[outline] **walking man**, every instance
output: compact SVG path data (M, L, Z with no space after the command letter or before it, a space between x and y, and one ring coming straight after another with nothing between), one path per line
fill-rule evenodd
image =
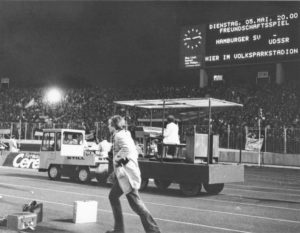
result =
M109 194L109 198L113 213L114 219L114 229L106 232L107 233L124 233L125 231L124 223L121 205L119 198L124 193L133 211L140 216L145 232L150 233L160 233L160 229L143 202L140 198L138 190L140 188L141 180L140 172L137 159L138 155L134 142L129 131L125 130L125 121L120 115L115 115L109 121L109 129L112 134L114 139L113 148L114 155L113 158L115 179L111 190Z

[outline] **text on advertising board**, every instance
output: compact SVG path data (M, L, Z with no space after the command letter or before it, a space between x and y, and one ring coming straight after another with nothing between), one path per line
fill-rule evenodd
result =
M13 167L20 168L28 168L37 169L39 168L39 164L40 160L39 155L35 154L29 154L19 153L13 160Z

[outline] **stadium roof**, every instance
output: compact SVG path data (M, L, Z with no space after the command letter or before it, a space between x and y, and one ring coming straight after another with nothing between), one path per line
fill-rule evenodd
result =
M212 108L217 107L243 107L243 105L241 104L213 98L181 98L177 99L162 99L146 100L142 100L120 101L114 101L115 104L117 104L121 105L141 108L148 109L161 109L165 108L166 109L195 108L208 108L209 106L209 99Z

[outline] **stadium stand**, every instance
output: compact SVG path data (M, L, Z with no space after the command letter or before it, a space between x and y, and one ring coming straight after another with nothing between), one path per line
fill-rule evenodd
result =
M58 123L66 122L71 123L79 123L86 122L87 125L97 121L101 121L105 122L112 113L113 109L112 101L117 100L163 98L198 97L208 96L237 102L245 105L242 116L243 123L250 127L255 125L257 112L259 108L263 108L266 119L264 124L272 127L295 126L300 126L299 97L297 91L298 83L290 82L283 85L269 84L262 87L256 86L234 86L208 87L203 89L192 87L161 87L139 88L102 88L64 89L64 99L54 107L48 105L43 102L43 93L45 89L39 88L35 89L29 88L15 88L5 89L0 91L0 110L1 108L0 122L18 122L20 114L20 106L25 106L31 99L35 99L35 105L24 110L23 115L23 120L27 122L43 122L47 119L52 119L53 122ZM230 111L224 115L223 113L215 117L221 125L232 124L237 124L236 112ZM134 112L131 118L145 117L143 112Z
M77 89L71 88L63 90L64 95L62 101L55 106L45 103L43 99L45 89L41 88L13 88L0 90L0 116L1 128L5 128L5 123L8 127L10 122L19 122L22 109L22 122L35 123L49 123L59 125L66 124L75 128L82 128L82 121L87 126L83 127L87 129L93 128L96 122L106 123L108 118L113 114L113 100L169 98L192 97L214 97L244 104L243 110L231 110L214 115L213 119L214 123L214 131L221 135L227 133L228 125L234 126L238 129L238 125L250 127L257 127L257 121L258 109L262 108L265 119L262 123L263 128L277 129L288 128L287 135L288 139L295 136L294 129L300 128L299 94L297 91L300 82L290 81L282 85L272 84L267 84L263 86L244 84L201 88L186 86L177 87L173 86L154 86L146 88L142 87L102 88L85 88ZM130 124L136 124L136 119L147 117L146 112L135 109L130 112ZM24 108L33 98L35 103L30 107Z

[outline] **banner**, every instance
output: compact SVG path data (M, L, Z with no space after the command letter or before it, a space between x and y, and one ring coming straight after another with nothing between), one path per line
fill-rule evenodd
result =
M7 83L5 84L9 84L9 78L1 78L1 83L3 84Z
M269 72L267 71L260 71L259 73L258 71L257 78L269 78Z
M249 151L253 151L258 152L261 150L263 143L264 138L263 140L263 138L259 139L251 138L247 137L246 141L245 150Z
M6 158L2 166L5 166L19 168L38 169L39 167L40 160L40 156L38 153L28 152L23 152L19 153L9 153Z
M88 140L92 141L90 140L95 140L95 130L91 130L90 132L85 134L85 140L90 141Z
M90 133L92 134L86 134L85 137L86 140L94 140L94 133Z
M35 105L36 104L34 98L32 98L25 106L24 108L26 109Z
M34 136L41 137L43 136L43 131L36 130L34 134Z
M6 135L10 134L11 130L9 129L0 129L0 135L3 135L8 134Z

